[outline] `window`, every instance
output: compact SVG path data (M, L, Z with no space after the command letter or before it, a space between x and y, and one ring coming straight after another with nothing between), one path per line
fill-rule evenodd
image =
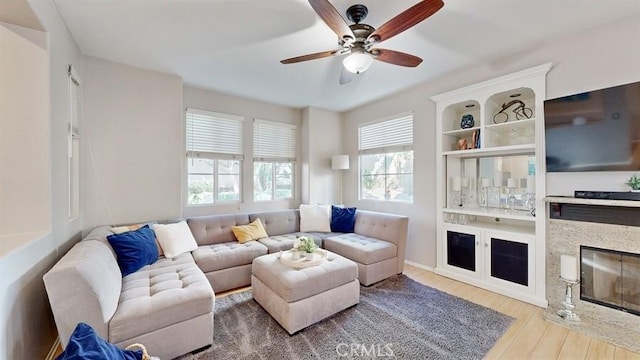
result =
M413 113L408 113L373 123L362 125L358 130L360 178L360 199L413 202Z
M243 157L243 143L242 128L244 119L240 116L216 113L202 110L187 109L186 114L187 183L187 205L204 205L225 202L237 202L241 200L241 173Z
M296 154L296 125L255 119L253 129L254 163L254 201L289 199L294 197L294 181Z
M67 137L68 149L68 205L68 213L69 219L76 219L79 215L80 199L79 140L79 127L81 115L81 102L80 79L74 68L70 65L68 68L69 86L69 108L70 112Z

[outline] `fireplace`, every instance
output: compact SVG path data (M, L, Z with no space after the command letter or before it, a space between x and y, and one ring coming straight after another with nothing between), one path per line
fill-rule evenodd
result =
M580 245L581 271L580 299L637 315L640 315L640 254L631 253Z
M551 206L547 221L546 258L547 271L546 282L546 295L549 305L543 314L547 320L640 353L640 320L640 300L637 293L640 288L640 220L640 201L621 201L582 199L559 197L546 197ZM559 310L564 309L563 301L565 297L566 283L561 280L561 258L564 255L576 258L579 266L579 285L573 287L573 301L575 305L575 311L583 321L571 324L556 314ZM635 282L629 279L635 276Z

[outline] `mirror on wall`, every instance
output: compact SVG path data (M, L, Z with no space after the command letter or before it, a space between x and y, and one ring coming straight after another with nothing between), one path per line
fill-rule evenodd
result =
M535 158L531 155L523 155L519 156L513 156L478 158L462 159L462 178L460 203L465 207L496 208L505 209L509 211L524 210L532 210L535 198Z
M535 175L535 160L534 156L523 155L521 156L498 157L482 158L478 159L478 167L477 178L484 178L493 179L493 186L509 186L509 178L514 180L517 188L527 188L526 183L529 175Z

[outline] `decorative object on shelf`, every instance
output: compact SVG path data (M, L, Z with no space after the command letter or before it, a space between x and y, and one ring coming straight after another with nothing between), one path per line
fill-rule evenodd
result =
M487 207L495 208L499 208L500 206L500 191L502 184L500 179L494 178L493 181L493 186L490 186L487 190Z
M516 208L517 199L515 195L515 190L517 186L516 183L516 179L512 178L508 178L507 181L507 199L506 203L508 211L512 213L515 212Z
M452 178L452 196L451 200L453 205L456 206L462 206L461 187L461 185L462 181L460 176L456 176Z
M468 178L464 177L466 178L462 178L462 189L461 187L462 195L462 206L468 208L477 208L478 206L476 199L476 178Z
M488 207L488 196L489 188L491 184L491 179L485 177L481 177L479 182L480 186L478 200L479 206L484 208Z
M458 149L461 150L466 150L468 145L467 144L467 139L463 138L461 139L459 139L457 143L458 143Z
M572 300L572 287L580 282L577 275L577 262L575 257L567 255L561 255L561 274L560 279L566 284L565 295L562 303L564 308L557 311L557 314L565 320L572 322L580 322L581 320L579 316L573 311L576 307Z
M471 148L475 149L479 149L480 147L480 130L478 129L476 130L474 130L472 134L472 146Z
M529 211L535 209L535 175L528 175L526 181L526 192L524 197L523 204L524 208Z
M493 117L493 121L495 124L504 123L509 121L509 115L507 110L514 105L516 105L512 111L514 113L517 120L529 119L533 116L533 111L525 106L525 103L520 100L513 100L506 103L503 103L500 110Z
M461 119L460 126L462 129L466 129L474 127L474 118L472 114L464 114Z
M631 187L633 191L634 190L640 190L640 176L633 174L625 184Z

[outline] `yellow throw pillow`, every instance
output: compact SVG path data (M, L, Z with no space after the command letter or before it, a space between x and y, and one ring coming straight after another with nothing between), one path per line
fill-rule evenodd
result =
M114 227L113 227L109 230L115 234L120 234L131 231L137 230L144 226L146 224L134 224L130 225L122 226Z
M253 222L247 225L235 226L231 228L235 236L239 243L244 243L252 240L256 240L268 237L266 232L260 219L258 218Z

